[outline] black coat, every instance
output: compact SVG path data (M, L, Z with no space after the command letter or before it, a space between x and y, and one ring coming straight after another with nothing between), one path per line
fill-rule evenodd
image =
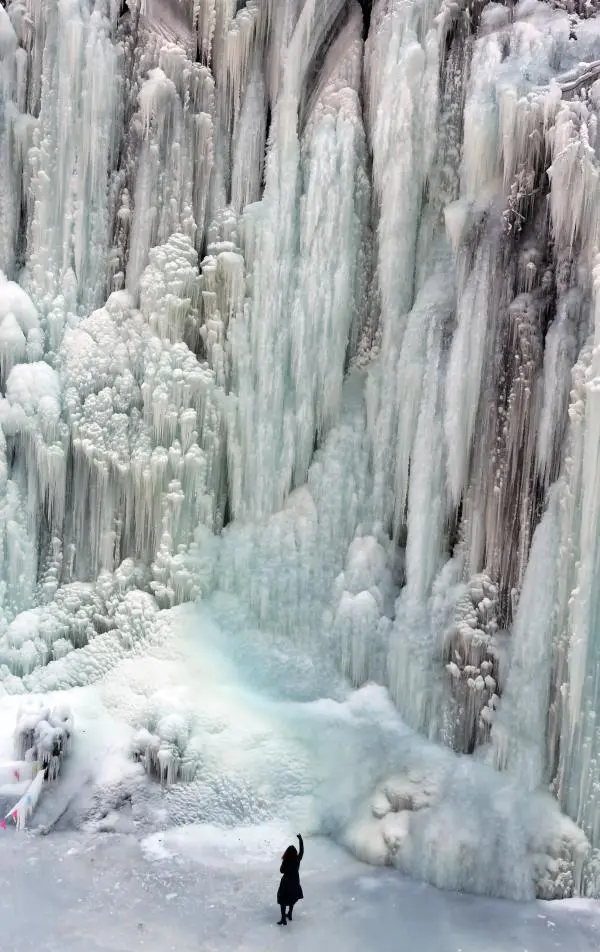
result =
M300 883L299 870L300 863L304 854L303 838L299 837L300 845L300 852L295 856L284 858L280 868L282 876L277 895L277 904L281 906L290 906L296 903L298 900L303 899L303 891Z

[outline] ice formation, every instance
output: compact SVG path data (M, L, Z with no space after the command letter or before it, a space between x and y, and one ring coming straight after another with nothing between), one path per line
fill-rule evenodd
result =
M0 785L5 785L0 794L7 793L13 802L8 813L1 821L0 826L5 831L8 822L14 823L18 830L23 830L38 805L45 783L51 783L57 779L64 759L70 750L73 728L73 721L70 711L63 707L52 711L39 701L31 700L26 702L18 715L14 738L14 748L16 759L0 767ZM14 803L15 790L23 793Z
M365 859L392 864L439 885L514 896L600 893L600 642L598 533L600 321L600 35L595 4L522 0L514 5L438 0L128 0L10 0L0 3L0 700L93 686L122 719L129 765L120 780L104 780L108 814L81 811L79 820L103 825L134 793L146 823L168 822L152 798L155 780L178 816L247 823L279 813L337 837ZM205 599L252 688L219 661L214 678L225 678L222 698L206 675L214 645L186 622L188 650L205 652L181 686L166 659L184 617L176 606ZM284 692L287 654L303 674ZM249 633L266 648L259 663L248 644ZM361 782L353 769L361 756L370 766ZM282 757L306 769L304 782Z

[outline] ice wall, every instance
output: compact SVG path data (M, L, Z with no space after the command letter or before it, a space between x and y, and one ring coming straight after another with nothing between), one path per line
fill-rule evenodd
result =
M600 35L593 3L566 14L559 5L527 0L512 7L412 0L374 0L367 29L356 0L164 0L11 0L0 7L0 687L10 693L84 684L104 676L129 652L143 652L165 622L160 610L220 590L240 598L258 621L312 659L327 657L355 688L373 680L387 690L408 727L463 756L457 782L466 785L479 824L500 770L515 810L546 786L600 850L596 527L599 165ZM475 889L473 874L459 878L459 854L419 859L417 844L440 844L442 819L389 817L376 794L368 822L338 830L357 851L444 884ZM534 880L545 895L596 887L580 836L550 812L540 842L557 860ZM189 768L178 770L168 723L164 735L146 728L137 753L161 780L189 779ZM487 891L507 891L487 868L476 875ZM392 782L392 806L402 799Z

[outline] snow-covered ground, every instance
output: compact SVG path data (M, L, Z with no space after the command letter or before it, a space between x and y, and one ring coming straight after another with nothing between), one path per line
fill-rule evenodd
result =
M515 903L442 892L399 876L396 872L362 866L338 848L323 840L309 840L302 872L306 901L300 904L295 921L284 930L278 927L275 900L280 850L287 844L267 829L248 838L233 833L225 837L193 827L142 844L132 836L118 835L57 834L46 837L10 834L0 841L0 884L1 948L9 952L197 952L277 952L281 950L344 952L593 952L600 947L600 910L595 902Z

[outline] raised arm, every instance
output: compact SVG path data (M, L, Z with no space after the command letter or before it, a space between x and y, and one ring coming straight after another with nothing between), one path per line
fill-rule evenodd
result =
M304 848L303 839L301 835L302 834L297 834L297 837L299 841L300 848L299 850L298 861L299 863L302 859L304 854Z

